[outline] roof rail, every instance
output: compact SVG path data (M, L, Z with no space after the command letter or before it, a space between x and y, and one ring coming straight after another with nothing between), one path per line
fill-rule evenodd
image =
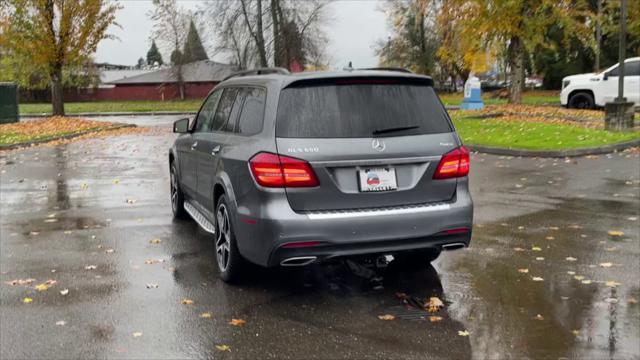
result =
M259 68L247 70L239 71L232 74L224 78L223 81L225 81L231 78L238 77L255 75L276 74L288 75L290 73L287 69L279 67L266 67L262 68Z
M357 70L365 70L384 71L390 71L407 73L411 73L413 72L409 70L404 68L396 67L374 67L370 68L361 68Z

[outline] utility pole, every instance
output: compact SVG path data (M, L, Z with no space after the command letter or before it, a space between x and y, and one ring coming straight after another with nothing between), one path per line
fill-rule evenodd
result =
M594 68L594 72L598 72L600 69L601 44L602 38L602 0L597 0L597 10L596 33L596 39L597 43L595 61Z
M626 52L626 20L627 0L621 0L620 9L620 23L619 46L618 84L618 95L614 102L605 104L605 129L610 130L629 130L633 128L634 116L634 102L628 102L624 95L624 64ZM610 80L602 80L605 81L612 81Z

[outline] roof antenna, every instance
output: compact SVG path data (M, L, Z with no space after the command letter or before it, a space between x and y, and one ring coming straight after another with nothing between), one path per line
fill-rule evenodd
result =
M344 71L352 71L354 70L352 66L352 61L349 61L348 66L343 68Z

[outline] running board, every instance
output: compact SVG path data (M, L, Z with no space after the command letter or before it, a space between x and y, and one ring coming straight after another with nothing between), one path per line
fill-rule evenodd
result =
M215 227L197 208L193 206L190 202L186 201L184 204L184 208L186 211L202 229L211 234L215 234Z

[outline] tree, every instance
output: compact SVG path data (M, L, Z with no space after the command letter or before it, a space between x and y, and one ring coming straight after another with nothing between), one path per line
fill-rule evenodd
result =
M509 103L521 103L525 74L525 56L527 52L532 53L538 46L549 46L544 30L552 24L556 23L563 27L564 43L569 42L569 35L573 36L590 47L594 46L593 36L589 24L593 17L592 13L584 0L513 0L509 1L497 0L442 0L458 11L461 29L460 33L465 47L464 53L469 54L483 48L491 49L498 54L506 45L506 55L509 66L510 78Z
M392 36L386 41L378 41L376 52L380 59L381 66L407 68L422 74L429 74L434 70L437 47L437 40L435 36L435 30L434 15L436 8L432 0L403 0L401 1L391 1L387 3L388 19L392 28Z
M164 62L160 53L156 45L155 39L154 41L153 39L151 47L147 53L146 60L146 64L150 66L154 66L156 63L163 66Z
M146 63L144 58L142 57L140 57L137 62L136 67L138 69L142 69L145 65Z
M171 74L175 79L178 85L181 100L185 99L185 92L182 55L180 48L184 42L188 21L188 16L184 10L178 6L176 0L153 0L154 10L149 14L151 19L154 23L152 31L152 38L162 40L162 44L167 48L171 49Z
M70 70L85 66L101 40L114 37L107 34L108 26L115 24L115 13L121 6L106 0L77 0L73 1L57 0L4 0L0 3L2 19L0 23L0 45L20 64L25 64L46 74L51 90L53 115L64 115L63 84L66 74L70 74ZM11 16L8 20L4 16Z
M202 60L208 60L208 57L201 40L193 20L190 21L189 30L184 45L182 63L189 63Z

